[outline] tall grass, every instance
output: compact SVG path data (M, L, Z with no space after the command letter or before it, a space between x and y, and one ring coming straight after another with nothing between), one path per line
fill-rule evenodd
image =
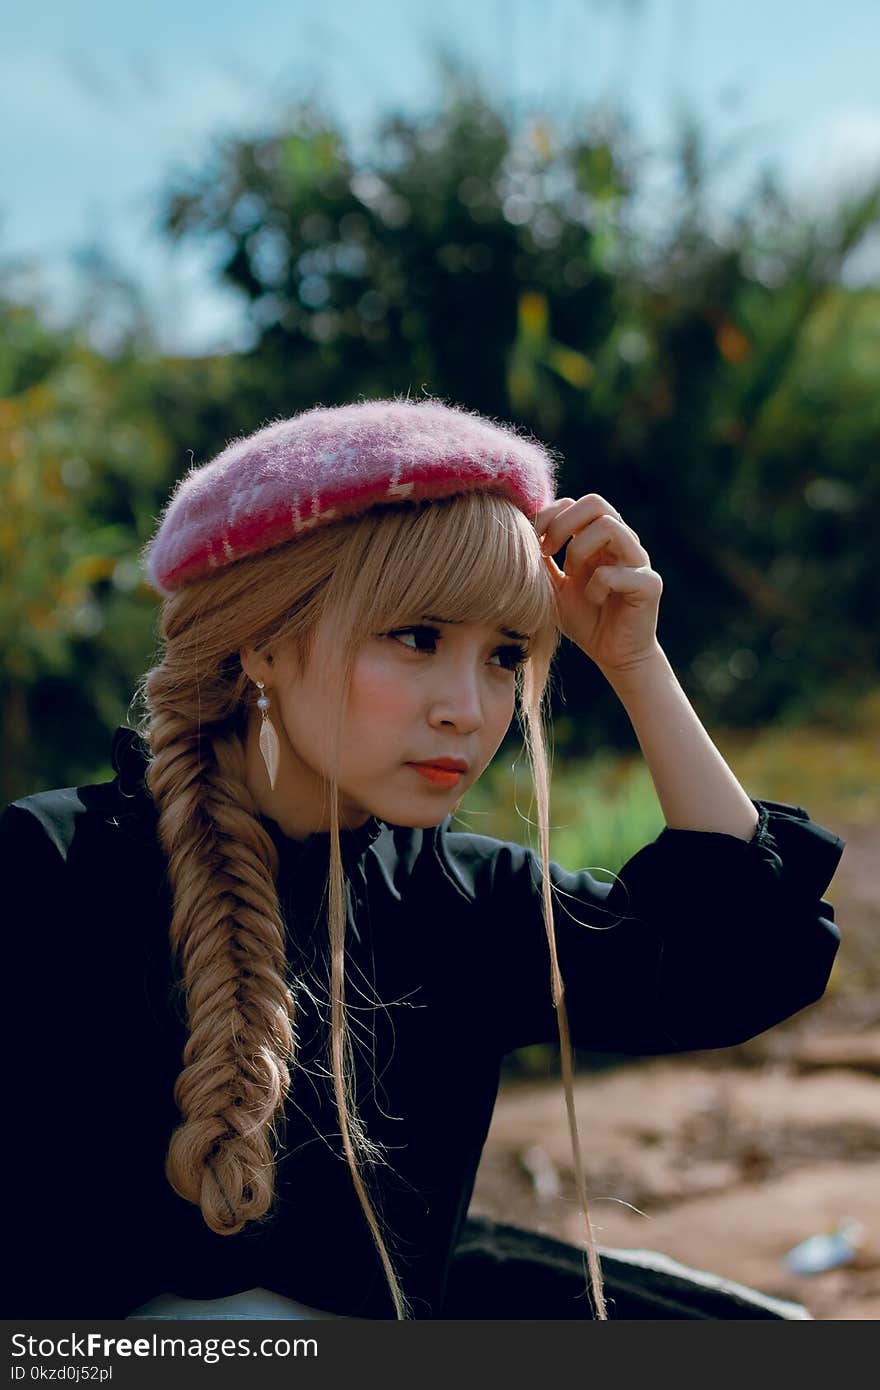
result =
M830 726L773 726L746 733L740 730L715 732L715 742L750 796L804 806L813 818L835 828L839 825L880 825L880 691L852 707L846 730ZM664 821L646 765L639 754L617 755L602 752L589 759L569 760L559 756L554 760L550 842L552 858L568 869L616 870L663 829ZM455 828L536 845L526 763L499 757L461 803Z
M628 858L663 830L663 819L648 771L642 759L601 754L589 760L556 761L554 769L550 840L551 857L569 870L588 868L601 879L603 869L615 873ZM515 762L496 762L461 803L454 828L537 846L537 830L530 798L528 769L522 759Z

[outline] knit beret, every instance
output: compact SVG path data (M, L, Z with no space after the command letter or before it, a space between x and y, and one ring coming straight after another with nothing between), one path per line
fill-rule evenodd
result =
M336 407L315 407L230 442L214 459L185 473L172 491L156 532L141 557L149 582L163 596L243 558L300 537L320 525L359 514L376 505L419 502L476 490L501 493L531 518L554 498L556 460L549 449L506 424L498 424L466 409L435 400L379 399Z

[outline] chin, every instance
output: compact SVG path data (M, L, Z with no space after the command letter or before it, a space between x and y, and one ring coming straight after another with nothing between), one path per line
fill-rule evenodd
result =
M443 807L439 806L432 808L428 808L418 811L388 808L387 811L377 809L372 813L380 820L386 823L404 828L423 829L429 829L439 825L454 808L452 806Z

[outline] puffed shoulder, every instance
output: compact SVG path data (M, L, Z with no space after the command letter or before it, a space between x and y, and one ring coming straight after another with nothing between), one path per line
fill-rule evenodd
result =
M0 854L4 865L20 871L38 867L58 866L66 859L72 837L72 825L77 809L82 810L71 787L38 794L8 804L0 814Z
M753 800L759 818L753 837L747 841L724 833L664 828L656 839L635 853L620 872L631 890L644 882L655 894L665 881L678 893L692 886L719 885L718 873L755 871L761 878L770 873L784 879L789 888L806 898L817 898L829 885L846 844L840 837L812 820L804 808L768 800ZM430 842L444 872L461 894L474 900L498 888L506 873L518 878L526 862L538 878L540 870L535 852L520 844L451 829L448 818ZM606 897L609 887L582 871L581 879L594 885L597 901ZM553 870L563 877L569 873L555 864Z
M664 828L656 840L635 854L626 865L628 883L633 886L647 873L655 885L658 873L668 875L679 891L702 890L708 885L719 884L717 875L735 872L766 880L768 875L784 883L787 892L802 900L817 900L830 884L845 847L845 840L811 819L805 808L767 800L754 800L760 820L750 841L721 833Z
M642 1054L723 1047L743 1042L820 999L826 987L841 937L830 905L820 897L835 873L844 845L841 838L812 821L802 807L756 800L760 820L750 841L717 832L667 829L628 859L610 885L584 870L568 870L553 862L549 865L555 936L574 1045L592 1050ZM504 1050L554 1039L556 1021L548 989L549 959L541 908L541 863L532 849L483 837L450 833L440 837L436 848L460 893L487 908L479 915L498 988L494 998Z

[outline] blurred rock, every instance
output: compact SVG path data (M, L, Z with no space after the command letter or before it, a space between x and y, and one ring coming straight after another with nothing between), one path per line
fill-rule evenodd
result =
M844 1068L851 1071L866 1072L873 1075L880 1075L880 1028L868 1032L833 1036L817 1036L803 1041L792 1061L799 1072L806 1072L830 1068Z
M786 1269L797 1275L813 1275L851 1264L856 1260L860 1247L864 1245L867 1232L863 1223L844 1218L834 1230L811 1235L786 1252L783 1257L783 1263Z

